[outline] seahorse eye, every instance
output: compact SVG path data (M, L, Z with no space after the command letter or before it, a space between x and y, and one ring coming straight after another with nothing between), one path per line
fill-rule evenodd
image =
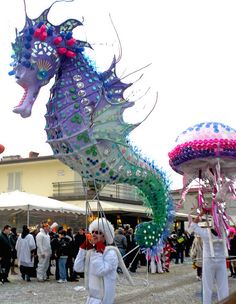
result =
M46 80L44 79L48 78L48 72L45 70L39 70L39 72L37 74L37 78L40 80Z

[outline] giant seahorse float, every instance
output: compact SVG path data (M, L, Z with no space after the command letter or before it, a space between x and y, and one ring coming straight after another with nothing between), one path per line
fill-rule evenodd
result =
M90 43L74 39L72 31L75 27L83 25L79 20L69 19L59 25L54 25L49 22L47 17L52 5L36 19L31 19L26 15L25 25L22 31L18 32L15 41L12 45L14 53L13 71L9 74L15 74L17 83L24 88L25 92L20 104L15 107L13 111L25 118L30 116L33 105L42 86L46 85L54 75L56 80L50 91L50 96L47 104L46 125L47 141L51 147L56 158L80 174L84 181L94 183L98 186L116 183L134 185L139 189L144 203L151 212L152 216L152 221L140 224L136 229L136 240L139 245L148 248L156 248L168 234L173 221L174 215L172 200L169 194L169 186L164 173L149 161L141 157L129 143L128 135L138 124L134 125L127 123L123 120L123 111L129 107L133 106L133 102L126 100L123 95L125 90L133 84L124 84L116 74L116 57L113 61L109 69L99 74L83 50L91 48Z

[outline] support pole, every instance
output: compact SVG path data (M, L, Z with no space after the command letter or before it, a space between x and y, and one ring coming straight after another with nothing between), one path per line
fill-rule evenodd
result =
M29 204L27 207L27 227L29 227L30 221L30 213Z

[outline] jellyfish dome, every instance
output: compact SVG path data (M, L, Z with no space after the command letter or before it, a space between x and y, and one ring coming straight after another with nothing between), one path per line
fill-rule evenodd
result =
M173 170L180 174L191 174L197 170L201 170L203 175L205 169L210 167L214 168L216 164L220 162L221 169L225 174L229 173L230 174L234 173L236 161L236 130L224 124L216 122L203 122L188 128L179 135L176 140L176 145L173 150L169 154L169 163Z
M204 122L190 127L179 135L176 140L176 145L173 150L169 153L169 162L172 169L183 176L183 187L180 201L177 206L177 209L181 207L190 188L193 181L197 182L194 186L198 185L198 197L197 199L198 207L206 210L212 215L214 226L220 236L222 227L227 230L230 225L230 219L226 212L226 204L233 201L236 202L236 193L234 184L236 180L236 130L224 124L215 122ZM206 189L209 193L209 188L212 193L211 203L207 202L203 196Z

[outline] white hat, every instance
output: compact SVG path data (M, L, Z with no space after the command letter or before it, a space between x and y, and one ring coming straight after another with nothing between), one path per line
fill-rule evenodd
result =
M52 229L57 227L58 225L58 223L54 222L51 226L50 228Z
M99 231L103 232L105 239L107 244L111 244L113 243L114 235L114 228L112 224L105 218L100 218L95 220L90 224L89 228L89 232L92 233L92 231Z

